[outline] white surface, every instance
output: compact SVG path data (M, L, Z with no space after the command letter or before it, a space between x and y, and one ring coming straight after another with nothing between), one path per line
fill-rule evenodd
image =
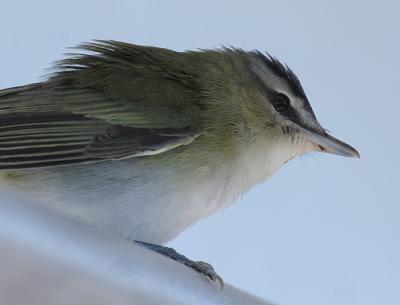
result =
M115 305L132 304L136 305L159 304L165 305L174 304L200 305L213 304L224 304L269 305L263 301L227 284L223 291L190 269L171 260L134 244L107 236L79 224L38 209L35 206L5 197L3 190L0 205L0 259L1 263L0 282L0 305L67 305L78 304Z

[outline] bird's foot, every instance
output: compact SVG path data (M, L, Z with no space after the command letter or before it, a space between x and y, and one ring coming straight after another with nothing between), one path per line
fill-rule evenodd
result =
M213 267L209 264L205 262L199 261L193 261L184 256L180 254L172 248L149 243L140 241L135 242L147 248L159 253L163 255L179 262L191 268L199 273L203 275L213 283L218 283L221 290L222 290L224 286L224 282L222 278L216 273Z
M190 267L206 277L214 283L218 283L220 287L221 291L224 287L224 282L222 278L217 274L212 266L208 263L201 261L189 261L193 264L188 266Z

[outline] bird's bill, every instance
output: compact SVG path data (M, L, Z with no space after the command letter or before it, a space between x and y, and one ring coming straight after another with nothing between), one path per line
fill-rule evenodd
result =
M317 145L320 151L323 152L354 158L359 158L360 156L357 150L351 146L341 141L330 135L325 132L321 133L308 129L302 128L306 135L313 143Z

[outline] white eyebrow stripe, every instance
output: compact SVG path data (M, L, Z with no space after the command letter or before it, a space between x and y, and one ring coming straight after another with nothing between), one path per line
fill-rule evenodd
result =
M318 129L322 129L316 118L308 101L301 97L294 94L291 88L287 82L287 80L275 74L268 66L263 63L261 59L256 57L251 59L251 68L253 71L259 78L262 84L270 91L278 93L284 94L290 99L292 107L294 110L296 119L302 124L311 128ZM286 119L291 119L280 114L276 114L279 116Z

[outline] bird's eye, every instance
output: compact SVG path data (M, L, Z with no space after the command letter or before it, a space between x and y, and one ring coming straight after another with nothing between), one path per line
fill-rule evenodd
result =
M280 112L284 112L285 111L289 108L290 102L289 98L286 95L282 94L278 94L274 96L272 100L272 103L276 111Z

